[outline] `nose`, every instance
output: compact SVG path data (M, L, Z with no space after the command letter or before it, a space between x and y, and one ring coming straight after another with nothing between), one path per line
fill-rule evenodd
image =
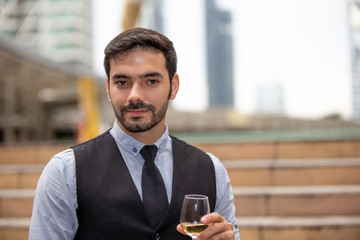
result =
M134 83L131 88L128 98L128 102L139 102L137 101L143 102L144 100L144 94L143 89L141 85L137 83Z

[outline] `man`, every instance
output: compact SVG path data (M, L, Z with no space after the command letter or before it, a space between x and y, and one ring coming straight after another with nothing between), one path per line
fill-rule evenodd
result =
M185 194L201 194L209 196L211 214L204 216L201 221L211 225L199 235L199 239L240 239L235 221L235 211L232 192L229 179L225 169L217 158L169 135L165 119L169 100L175 99L179 88L179 77L176 71L177 58L172 42L164 36L154 31L140 28L135 28L124 32L113 39L106 48L104 64L107 76L106 87L108 98L113 107L116 119L112 129L91 140L73 147L54 156L45 168L38 182L30 228L30 239L97 239L188 239L179 224L180 212L183 199Z

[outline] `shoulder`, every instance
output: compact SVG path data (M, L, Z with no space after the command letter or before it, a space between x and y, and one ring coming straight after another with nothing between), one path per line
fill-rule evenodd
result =
M194 153L200 154L204 156L208 156L209 158L208 154L207 154L202 150L186 142L185 141L173 136L171 136L171 138L173 145L174 146L189 152Z
M110 129L100 135L93 138L84 142L78 144L71 147L73 149L78 149L85 148L91 146L98 141L105 140L109 138L109 136L112 140L112 137L110 133Z
M191 151L194 151L200 154L205 155L210 159L211 159L213 164L216 169L215 170L221 171L225 170L224 166L223 165L219 159L211 153L205 152L199 148L196 147L182 140L177 138L178 137L171 136L172 142L176 144L182 145L182 146L187 148Z
M227 174L226 168L224 166L219 159L220 158L218 158L211 153L207 153L208 155L211 159L213 163L215 170L217 176L225 177Z
M74 153L72 149L70 148L58 153L52 157L46 166L46 168L55 169L59 169L57 170L63 169L67 169L65 168L71 167L72 163L74 160Z
M45 182L47 186L48 185L52 185L58 183L56 182L61 182L65 181L69 188L74 188L76 180L75 177L75 160L74 153L72 149L67 149L53 156L47 164L44 169L41 175L41 182Z

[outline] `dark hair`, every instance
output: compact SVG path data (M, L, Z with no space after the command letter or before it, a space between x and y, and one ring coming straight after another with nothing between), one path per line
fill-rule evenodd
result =
M142 28L135 28L124 31L113 39L107 46L104 51L105 55L104 61L104 65L107 76L109 79L110 67L110 61L116 58L129 53L139 48L159 50L164 54L166 62L166 67L168 71L169 75L170 83L177 70L177 59L176 52L174 48L173 44L168 38L161 34L153 30L146 29Z

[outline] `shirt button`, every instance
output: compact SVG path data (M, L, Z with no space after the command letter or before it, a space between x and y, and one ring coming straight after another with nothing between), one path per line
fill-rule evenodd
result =
M137 152L137 148L133 148L133 152L136 153Z
M155 240L160 240L160 235L158 234L155 235Z

